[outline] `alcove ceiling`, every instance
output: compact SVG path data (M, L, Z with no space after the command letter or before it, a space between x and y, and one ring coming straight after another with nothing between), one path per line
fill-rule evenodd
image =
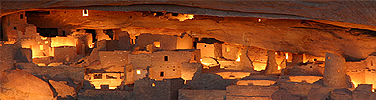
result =
M111 28L126 28L117 26L152 28L163 28L193 31L196 35L212 37L230 43L241 44L251 46L255 46L267 49L297 53L306 53L318 56L324 56L326 52L332 52L342 54L348 60L357 60L364 59L369 55L375 54L376 50L376 1L251 1L235 1L213 0L209 1L203 0L191 1L193 0L163 0L141 1L101 0L102 1L64 0L51 0L47 1L0 1L1 7L1 16L3 16L17 12L40 10L78 10L85 9L103 11L149 11L158 12L163 11L177 13L192 14L196 15L194 19L185 21L157 20L153 17L147 17L133 18L117 25ZM80 23L76 28L90 28L100 27L93 24L84 24ZM262 19L261 23L256 21L258 18Z

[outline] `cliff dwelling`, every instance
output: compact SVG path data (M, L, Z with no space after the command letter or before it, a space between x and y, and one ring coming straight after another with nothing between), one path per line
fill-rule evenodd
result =
M124 99L135 100L376 100L376 76L376 1L219 1L128 1L77 1L61 0L59 1L0 1L0 93L0 100L120 100Z

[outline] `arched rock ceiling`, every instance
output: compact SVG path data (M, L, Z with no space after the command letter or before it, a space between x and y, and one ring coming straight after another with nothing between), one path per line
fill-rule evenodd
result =
M342 54L349 59L363 59L376 51L375 31L359 30L350 30L353 28L376 30L376 1L320 1L316 2L308 1L221 1L189 1L175 1L171 0L163 1L85 1L51 0L49 1L33 1L29 2L21 1L1 1L1 11L2 16L13 12L37 9L83 9L113 11L165 11L183 13L189 13L199 15L222 16L217 18L215 17L208 18L195 16L195 20L189 20L182 22L171 20L163 20L153 17L143 17L137 14L130 18L122 15L124 21L118 21L112 24L113 28L121 26L134 27L157 28L167 28L193 31L194 34L203 35L213 37L226 42L254 46L281 51L287 51L297 53L306 53L320 56L324 56L325 52L334 52ZM92 21L103 22L102 19L93 19L90 21L83 19L70 22L78 27L85 28L96 27ZM255 18L248 18L250 17L268 18L269 19L258 24ZM105 23L100 25L108 27ZM291 20L282 20L284 19L293 19ZM311 21L302 21L302 19Z
M55 8L84 8L97 9L109 11L130 10L149 10L153 11L161 10L178 12L183 13L214 15L227 16L234 16L244 15L246 12L251 17L285 18L290 19L306 19L323 20L359 24L354 26L372 29L376 27L376 1L325 1L279 1L239 0L208 0L147 0L93 0L39 0L41 1L36 0L28 1L24 0L16 1L1 0L0 3L1 10L0 14L4 15L21 10ZM150 4L158 4L163 6L161 7L154 6ZM178 7L167 6L166 4L171 5L177 5ZM345 23L331 23L334 24L342 25ZM225 11L228 13L223 13L220 11ZM136 5L145 5L143 6L134 6ZM128 6L133 5L132 8ZM199 7L202 10L198 10Z

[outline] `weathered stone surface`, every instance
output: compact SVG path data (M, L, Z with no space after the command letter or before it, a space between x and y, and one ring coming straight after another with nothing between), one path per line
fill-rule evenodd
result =
M265 74L277 74L278 72L278 64L276 62L275 51L268 51L268 56L267 65L266 69Z
M55 97L53 97L53 93L48 84L42 80L32 75L25 71L19 70L13 70L11 71L5 72L4 75L6 77L1 77L0 81L2 85L0 88L1 92L0 93L0 99L9 100L15 99L18 100L24 99L27 100L51 100Z
M277 85L281 87L279 88L285 89L289 94L296 95L300 96L305 97L308 95L310 90L311 90L312 86L312 84L307 83L303 83L289 82L285 82L279 81L278 80Z
M6 45L0 44L1 45L3 46L0 46L0 72L2 72L2 71L11 69L14 65L14 60L13 60L15 56L15 49L14 45Z
M38 66L32 63L18 63L16 64L19 69L23 69L23 70L28 72L33 75L48 76L50 77L48 78L63 79L72 79L73 81L77 81L79 82L84 81L84 71L85 71L83 67L77 67L62 65L52 67L44 66Z
M233 96L248 97L246 96L255 97L272 97L270 96L280 88L277 86L251 86L235 85L231 85L227 87L226 88L226 97L229 96Z
M286 90L282 89L279 90L275 92L271 95L272 100L300 100L300 98L299 97L295 97L287 92Z
M341 89L334 89L334 90L330 92L330 98L334 100L352 100L352 92L349 90L345 88Z
M308 100L324 100L329 99L329 94L331 90L333 90L332 88L324 87L321 87L317 88L313 88L310 90L309 91L307 98L308 96Z
M220 76L215 74L209 73L206 73L202 74L195 74L192 79L193 80L187 83L187 84L189 88L196 89L200 89L217 90L225 90L227 86L234 84L236 84L236 82L232 80L225 80Z
M193 90L183 89L179 89L179 100L224 100L226 93L226 91L224 90Z
M78 100L134 100L134 96L133 98L132 95L131 91L121 91L117 90L113 91L94 90L85 90L81 92L78 95Z
M74 97L76 93L75 92L74 88L67 85L67 82L62 81L56 82L58 81L49 80L49 82L56 91L58 94L57 96L59 96L63 98L67 98L68 95Z
M102 1L67 1L52 1L48 2L42 1L1 1L2 5L2 10L1 15L5 15L15 11L34 8L51 8L78 7L96 5L95 7L84 7L86 8L102 10L140 11L164 11L196 14L224 16L246 16L275 18L306 19L311 19L335 21L369 25L376 25L374 17L376 4L374 1L278 1L280 2L272 1L223 1L219 0L209 1L192 1L186 0L178 1L174 0L162 1L130 1L126 2L120 1L112 1L108 0ZM167 4L165 5L146 5L148 4ZM126 6L133 4L144 4L142 5ZM111 5L116 5L116 7L111 7ZM353 14L357 14L356 18ZM24 5L22 6L16 6L18 5ZM102 7L104 5L108 6ZM197 7L199 8L192 8Z
M370 84L359 84L357 88L356 89L352 91L352 99L355 100L375 100L376 98L376 94L370 90L372 90L372 85Z
M282 51L286 51L294 53L305 53L323 57L326 52L334 52L345 55L346 59L363 59L374 52L376 41L372 41L376 38L371 34L375 31L370 31L358 29L351 27L342 27L306 20L292 20L270 19L264 19L260 22L257 22L258 18L248 17L220 17L196 15L194 19L181 22L176 20L163 19L157 16L146 16L150 13L132 12L113 12L90 10L90 17L82 17L81 12L83 10L57 10L55 11L51 11L51 14L43 17L35 16L28 16L28 22L39 27L57 27L89 29L104 28L123 28L123 26L147 28L154 28L158 29L162 28L192 31L188 34L198 37L208 37L217 39L225 42L263 48L271 50ZM95 22L101 22L101 24L93 23L87 23L88 20ZM134 36L130 31L130 36Z
M345 62L345 58L340 55L336 54L327 53L326 56L325 64L325 68L323 78L324 86L339 88L347 88L352 86L350 82L349 81L347 76L346 75L347 67ZM348 84L349 82L350 84Z

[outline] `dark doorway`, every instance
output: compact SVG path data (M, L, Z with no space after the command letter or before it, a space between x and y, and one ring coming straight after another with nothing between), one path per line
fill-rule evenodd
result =
M164 76L164 72L162 72L164 71L160 72L160 77L163 77Z
M104 33L108 35L113 41L114 39L114 33L112 29L107 29L109 30L104 30Z
M97 41L96 36L96 31L92 29L85 29L86 33L91 33L92 34L92 38L93 40L91 41L96 42Z
M46 37L54 37L59 36L58 33L58 29L56 28L41 28L37 27L37 32L40 33L41 36Z
M164 56L164 61L168 61L168 56Z

